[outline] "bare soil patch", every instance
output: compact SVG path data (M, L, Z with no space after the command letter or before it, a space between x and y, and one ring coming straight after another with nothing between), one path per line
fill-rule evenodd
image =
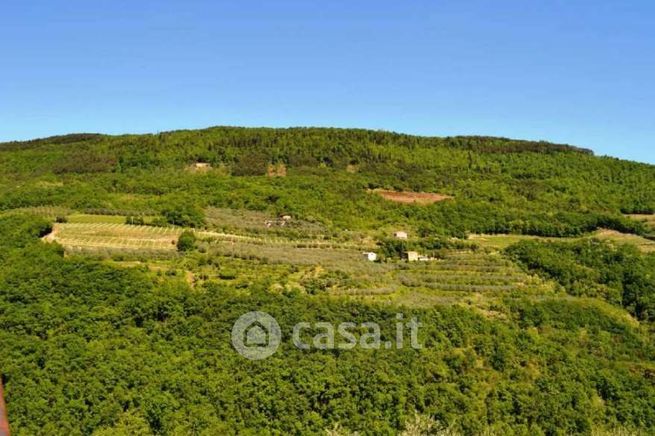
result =
M415 204L426 205L452 199L452 196L442 194L422 192L402 191L394 191L378 189L371 191L390 201L406 204Z
M285 164L283 163L279 163L275 164L269 164L267 167L267 176L270 177L286 177L287 173L287 169Z
M195 162L187 167L187 170L192 171L190 172L204 173L208 172L212 170L212 168L211 164L204 162Z

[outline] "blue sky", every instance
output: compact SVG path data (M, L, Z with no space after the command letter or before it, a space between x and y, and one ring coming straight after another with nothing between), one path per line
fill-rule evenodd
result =
M3 0L0 9L0 140L25 139L72 132L149 132L216 125L365 127L428 135L480 134L564 142L594 149L598 153L655 163L655 5L653 1L562 0L372 1L366 0L190 1L140 0Z

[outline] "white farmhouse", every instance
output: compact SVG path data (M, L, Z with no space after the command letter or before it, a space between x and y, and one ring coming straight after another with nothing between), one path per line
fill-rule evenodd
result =
M364 258L371 262L373 262L377 260L377 254L374 252L364 252L363 254Z

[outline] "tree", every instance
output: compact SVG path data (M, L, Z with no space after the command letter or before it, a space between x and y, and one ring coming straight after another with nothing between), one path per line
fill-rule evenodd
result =
M170 224L185 227L200 227L204 226L205 222L204 214L200 208L191 204L180 203L166 208L162 211L162 215L166 218L166 221Z
M178 251L183 252L189 251L195 248L196 239L195 234L191 231L184 231L180 236L177 243L177 247Z

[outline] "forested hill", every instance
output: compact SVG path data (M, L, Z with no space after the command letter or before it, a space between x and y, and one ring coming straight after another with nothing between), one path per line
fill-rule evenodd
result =
M165 132L154 135L140 135L141 137L152 136L165 140L171 137L192 136L197 138L210 137L219 141L225 141L224 146L250 147L255 141L257 145L276 146L282 141L294 142L309 140L313 146L322 147L332 145L334 140L342 144L363 143L382 145L398 145L407 147L420 146L443 146L464 148L482 152L541 152L574 151L587 154L593 154L592 150L581 148L566 144L558 144L542 141L517 140L501 137L478 136L429 137L403 134L379 130L328 128L252 128L230 127L215 127L196 131L184 130ZM92 133L75 133L31 140L0 143L0 149L30 148L50 144L68 144L103 141L112 138L123 138L134 139L134 135L123 135L115 136Z
M655 276L654 230L655 216L632 215L655 211L655 166L602 157L568 146L484 137L428 138L374 131L334 129L260 129L220 127L205 130L119 136L78 134L0 145L0 363L12 432L21 435L333 434L592 435L655 434ZM382 340L394 338L399 320L420 319L420 348L358 348L300 349L290 333L301 323L312 323L306 334L319 334L318 324L338 326L380 323ZM238 354L229 338L237 318L255 309L273 315L284 333L279 350L267 360L251 361Z
M186 130L155 134L110 136L94 134L75 134L35 140L0 144L0 164L4 180L0 201L0 210L56 204L78 209L96 208L159 212L167 203L183 201L198 207L214 206L288 212L326 224L352 228L374 228L385 222L404 221L418 230L456 235L472 232L511 232L562 236L581 233L603 226L642 234L646 230L621 218L620 213L655 212L655 166L596 156L590 151L566 145L485 137L423 137L372 130L324 128L292 128L288 129L219 127L200 130ZM375 188L442 193L455 200L422 208L392 205L366 193ZM189 170L200 164L211 170L200 173Z

